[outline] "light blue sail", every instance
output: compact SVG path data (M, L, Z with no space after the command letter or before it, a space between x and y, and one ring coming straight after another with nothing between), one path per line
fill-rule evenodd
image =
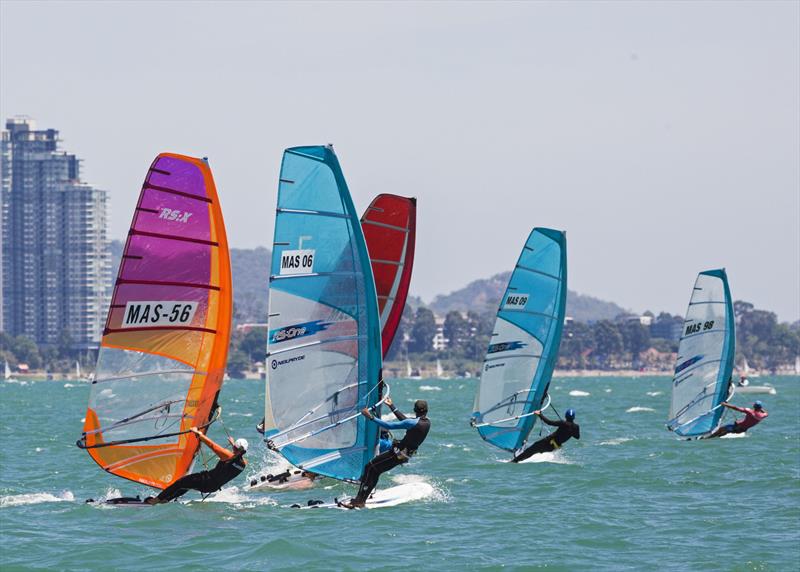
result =
M545 228L534 228L530 234L518 260L500 304L493 333L482 368L482 373L473 409L472 422L482 438L494 446L513 452L523 447L535 423L536 417L531 413L542 406L558 356L566 305L567 277L566 237L564 232Z
M265 414L265 437L292 465L341 480L358 480L366 463L375 455L378 428L359 414L361 408L374 406L380 400L381 338L377 300L370 262L360 223L337 159L331 147L316 146L291 148L285 151L281 168L270 280L269 325Z
M735 325L732 301L725 269L703 271L698 275L687 311L672 383L672 400L667 427L681 437L693 438L707 435L717 428L723 413L721 403L728 398L731 387L730 382L734 364L735 346Z

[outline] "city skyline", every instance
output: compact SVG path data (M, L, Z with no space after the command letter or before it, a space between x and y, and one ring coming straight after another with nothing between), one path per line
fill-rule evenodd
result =
M84 158L89 181L110 191L113 205L110 238L124 238L146 168L160 150L208 156L220 193L232 247L270 246L281 150L290 145L333 142L359 210L379 191L419 197L419 252L411 289L426 300L511 268L530 229L539 225L567 229L571 289L640 311L658 309L683 314L696 272L714 267L727 267L734 297L776 311L782 321L796 321L800 315L800 271L798 99L798 41L792 24L799 14L796 4L645 5L518 5L499 11L485 5L449 6L234 4L233 11L193 3L192 26L175 29L168 24L183 16L181 6L163 5L158 21L133 4L50 6L2 3L2 117L25 113L62 131L71 151ZM75 63L62 69L48 56L56 46ZM18 35L35 26L43 42L25 45ZM129 25L97 30L89 25L98 17ZM152 30L146 46L137 40L136 29ZM53 83L64 86L56 98L44 88ZM172 54L178 63L152 65ZM215 41L206 41L213 22ZM447 25L448 44L439 38Z
M2 162L2 193L0 197L0 311L3 315L0 330L14 336L23 335L39 344L52 346L61 345L67 335L72 347L80 349L97 348L101 336L110 294L110 255L107 237L107 193L81 181L79 157L60 148L57 128L38 130L32 121L17 118L7 120L0 143Z

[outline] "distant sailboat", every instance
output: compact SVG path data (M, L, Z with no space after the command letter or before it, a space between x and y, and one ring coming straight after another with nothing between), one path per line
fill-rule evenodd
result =
M679 343L678 355L672 382L672 399L667 428L682 438L698 438L712 433L720 424L723 412L721 403L732 397L734 388L731 380L735 350L735 326L732 301L725 269L703 271L697 276L684 322L684 331Z
M749 378L759 378L759 372L750 372L750 368L746 358L743 358L742 363L740 378L737 384L736 391L741 394L776 394L775 388L769 385L764 385L756 386L750 384Z
M10 368L9 364L7 360L5 360L4 373L4 380L8 382L14 382L18 381L18 380L12 377L12 372Z
M436 374L437 378L442 378L444 373L444 372L440 359L437 359L436 370Z
M407 359L406 366L406 377L410 379L412 376L413 371L411 365L410 360Z
M796 374L800 375L800 356L796 356L794 370L795 374Z

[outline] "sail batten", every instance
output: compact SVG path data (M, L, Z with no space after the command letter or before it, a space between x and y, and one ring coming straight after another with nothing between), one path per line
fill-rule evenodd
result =
M535 227L526 241L499 306L492 336L484 361L472 416L473 423L484 440L501 449L514 452L524 445L535 422L532 412L542 407L557 359L565 313L567 280L565 232Z
M375 405L380 399L381 337L377 298L365 239L336 156L330 147L288 148L284 153L280 176L270 277L268 355L264 426L266 439L294 466L314 469L315 473L343 480L357 480L373 454L377 443L377 426L368 423L359 413L361 408Z
M697 278L688 307L678 351L672 383L672 399L667 427L681 437L700 437L711 433L719 424L723 413L721 404L728 396L735 352L735 327L732 301L725 269L702 271Z
M143 184L119 268L101 344L82 437L79 443L103 469L112 474L157 488L164 488L188 472L199 447L199 440L188 431L193 426L207 427L212 419L214 406L223 378L229 340L232 296L229 257L222 213L210 168L204 160L164 152L155 159Z

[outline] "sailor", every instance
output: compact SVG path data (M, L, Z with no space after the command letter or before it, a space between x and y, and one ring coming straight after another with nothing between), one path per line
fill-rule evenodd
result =
M768 412L763 408L763 403L758 400L753 403L752 409L739 407L722 401L721 405L728 408L745 414L744 418L720 427L705 438L711 438L720 437L732 433L744 433L749 429L759 423L768 416Z
M428 410L428 403L423 400L417 400L414 404L415 419L409 419L395 407L391 399L387 397L385 403L399 420L394 422L387 422L375 416L366 408L362 409L362 415L387 430L398 430L402 429L406 431L402 440L393 442L391 448L372 459L366 466L363 473L359 490L355 498L348 503L341 505L347 508L363 508L369 496L377 485L380 475L408 461L414 454L427 437L431 424L427 416Z
M202 433L195 426L190 430L221 459L213 469L187 475L177 480L161 492L158 496L145 498L145 502L149 504L156 504L168 502L185 494L190 490L196 490L202 493L210 493L216 491L243 472L247 462L244 458L248 447L247 440L240 438L235 441L228 437L232 450L227 449L219 445Z
M530 457L535 454L545 452L550 452L561 448L562 445L572 437L580 440L580 428L578 424L574 422L575 416L575 410L570 408L565 411L565 420L551 420L542 414L541 410L534 411L534 414L538 416L545 424L557 427L556 431L539 440L523 451L512 458L511 462L517 463Z

